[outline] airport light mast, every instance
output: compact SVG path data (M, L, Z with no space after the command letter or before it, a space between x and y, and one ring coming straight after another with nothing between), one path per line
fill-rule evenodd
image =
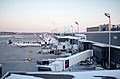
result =
M79 23L77 22L74 23L78 26L78 53L79 51Z
M109 13L105 13L105 16L108 17L109 21L109 25L108 23L109 29L109 48L108 61L108 68L109 70L111 66L109 65L111 64L110 61L111 63L110 57L111 59L110 55L111 56L110 54L111 50L110 45L111 47L111 17Z
M72 38L74 36L73 33L73 26L71 24L72 32ZM72 54L73 52L73 38L72 40Z

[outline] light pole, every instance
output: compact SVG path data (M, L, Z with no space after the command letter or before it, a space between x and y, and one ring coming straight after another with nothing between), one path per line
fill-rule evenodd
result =
M110 67L110 60L111 62L110 57L111 59L110 55L111 49L110 51L111 47L110 49L111 43L111 17L109 13L105 13L105 17L106 15L109 19L109 25L108 23L109 29L109 48L108 61L108 67L110 70L111 65Z
M72 32L72 37L73 35L73 26L71 24Z
M79 23L77 22L74 23L78 26L78 34L79 32Z
M74 23L78 26L78 53L79 51L79 23L77 22Z
M71 24L72 32L72 38L73 36L73 26ZM73 38L72 40L72 54L73 52Z

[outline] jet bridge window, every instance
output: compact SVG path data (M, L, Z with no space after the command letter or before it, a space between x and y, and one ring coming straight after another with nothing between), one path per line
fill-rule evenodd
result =
M69 66L69 60L65 60L65 68L68 68Z

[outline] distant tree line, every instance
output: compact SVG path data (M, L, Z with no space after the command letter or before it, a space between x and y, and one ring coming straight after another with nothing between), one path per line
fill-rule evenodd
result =
M16 32L0 32L0 35L16 35Z
M36 33L32 32L34 33L23 32L19 33L20 32L0 32L0 35L30 35L39 34L37 35L41 34L39 35L43 34L47 34L46 33L50 35L52 33L44 32Z

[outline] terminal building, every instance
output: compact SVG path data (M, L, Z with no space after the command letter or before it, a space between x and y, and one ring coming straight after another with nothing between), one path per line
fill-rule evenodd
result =
M57 40L59 40L59 42L63 42L67 41L71 43L69 44L75 44L79 45L78 48L79 48L79 52L84 51L89 49L93 49L93 60L96 61L97 64L102 66L104 68L108 68L109 65L109 31L96 31L90 30L92 31L89 31L85 33L86 37L86 39L85 40L79 39L79 43L78 41L78 37L74 38L69 36L58 37L60 36L56 37ZM111 40L110 51L110 65L111 69L120 69L120 31L112 31L110 32L111 34L111 38L110 42Z
M79 45L78 48L79 48L79 52L84 51L89 49L93 49L93 56L94 62L95 60L97 64L102 66L104 68L108 68L109 64L109 51L108 51L109 49L109 31L90 31L85 33L86 37L85 35L86 39L85 40L81 39L80 38L78 43L78 37L73 38L72 36L65 36L61 37L61 36L56 37L57 40L59 40L59 42L64 42L66 41L70 43L70 45L73 44ZM112 31L110 32L111 34L111 38L110 53L110 65L111 69L120 69L120 31Z
M109 27L108 24L105 24L101 25L93 27L89 27L87 28L87 32L100 31L109 31ZM116 25L112 25L111 30L114 31L120 31L120 24Z
M103 31L99 32L101 31L98 31L94 32L86 32L86 39L90 41L89 42L87 46L88 47L86 47L83 49L88 49L92 48L93 50L93 59L98 63L96 64L100 64L103 68L107 68L108 67L108 63L109 59L108 61L109 56L108 58L109 52L108 53L109 45L109 41L108 43L109 39L109 31ZM111 69L119 69L120 67L120 31L112 31L110 32L111 34L111 38L110 53L110 65ZM84 47L80 47L82 48Z

